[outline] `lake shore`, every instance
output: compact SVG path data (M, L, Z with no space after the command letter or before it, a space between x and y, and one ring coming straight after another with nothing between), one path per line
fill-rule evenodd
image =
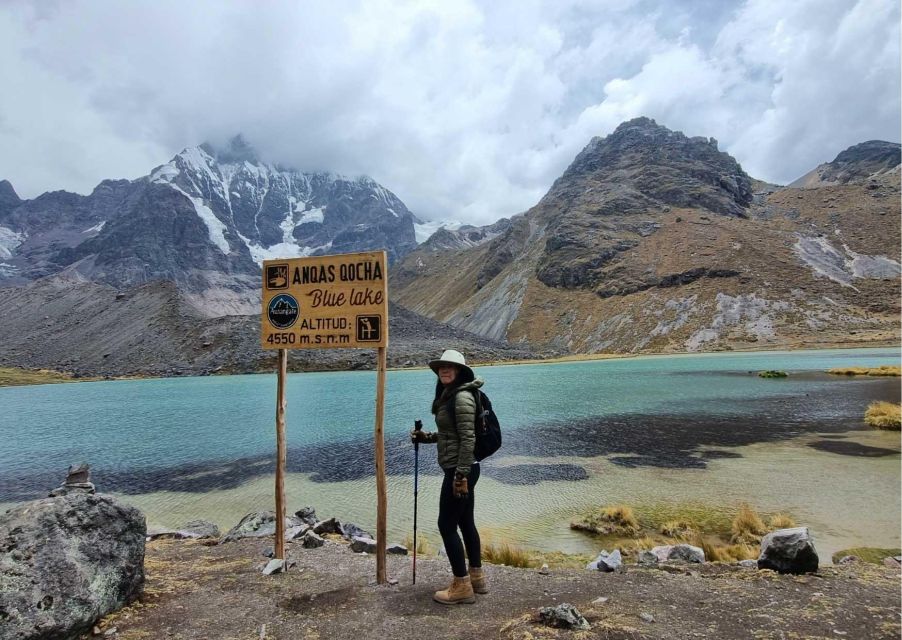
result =
M776 347L769 345L729 350L686 352L677 351L663 352L646 352L631 354L606 353L576 354L519 359L481 361L477 358L470 363L475 367L552 364L624 359L636 359L665 356L669 357L737 354L746 353L812 351L872 348L899 348L899 342L879 341L862 343L856 342L813 344L802 344ZM235 375L234 371L200 371L183 375L161 376L138 373L127 375L103 376L80 376L64 370L48 369L30 369L14 367L0 367L0 387L66 383L124 380L163 379L176 379L188 377L198 377ZM289 373L321 373L349 370L338 367L325 367L294 368L289 364ZM426 363L413 366L401 366L389 367L387 371L413 371L429 369ZM249 375L268 375L276 370L260 370L242 372ZM370 371L375 367L353 370ZM439 346L436 351L436 356L442 350Z
M316 550L289 545L288 558L297 564L284 574L264 576L259 572L272 541L258 538L209 547L200 542L162 540L148 543L145 563L147 583L141 600L102 620L99 632L114 628L120 640L169 637L196 638L339 638L415 640L421 639L500 638L505 640L583 638L635 639L841 637L869 640L899 636L899 569L861 563L821 568L817 574L794 576L729 565L673 565L662 568L646 568L630 564L621 572L603 573L581 569L551 569L546 576L536 570L485 564L490 593L478 597L474 605L448 607L432 602L432 591L446 587L451 578L444 558L417 558L417 585L411 583L411 557L388 556L387 574L398 584L375 586L375 561L373 555L351 553L345 544L331 541ZM539 607L573 604L587 619L592 629L582 632L546 627L537 618Z

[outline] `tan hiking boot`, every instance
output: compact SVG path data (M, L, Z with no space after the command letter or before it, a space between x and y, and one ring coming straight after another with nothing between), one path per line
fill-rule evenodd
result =
M473 591L478 594L487 594L488 592L485 574L482 567L471 567L469 570L469 575Z
M472 585L469 577L459 578L455 576L449 588L435 592L433 599L437 602L448 605L465 603L470 604L476 601Z

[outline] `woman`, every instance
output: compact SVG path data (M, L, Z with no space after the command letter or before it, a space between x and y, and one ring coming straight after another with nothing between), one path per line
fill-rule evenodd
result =
M438 462L445 473L440 496L438 525L454 577L450 587L434 594L434 600L443 604L475 603L475 593L487 593L486 581L481 565L480 538L474 520L475 487L479 478L479 464L474 458L476 403L475 394L483 383L466 364L464 356L456 350L445 350L440 358L428 364L438 377L432 408L437 428L436 433L412 430L411 437L414 442L438 444ZM463 545L458 534L458 528L463 536Z

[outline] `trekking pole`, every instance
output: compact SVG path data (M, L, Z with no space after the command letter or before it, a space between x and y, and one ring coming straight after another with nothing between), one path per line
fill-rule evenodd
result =
M416 569L417 547L417 517L418 495L418 460L419 442L415 440L415 456L414 479L414 503L413 526L413 565L412 570L413 574L412 581L415 586L416 582ZM422 429L422 420L415 420L415 431L418 432Z

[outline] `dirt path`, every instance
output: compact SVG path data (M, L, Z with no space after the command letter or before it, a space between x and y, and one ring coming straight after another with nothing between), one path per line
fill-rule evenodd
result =
M475 605L442 606L431 601L431 593L451 580L442 558L418 559L418 584L411 586L409 557L389 557L389 575L400 580L394 587L373 585L374 557L354 554L344 545L333 541L313 551L291 546L288 556L298 563L288 574L267 577L260 574L268 541L246 540L220 546L205 546L197 542L159 541L147 544L147 588L141 601L103 621L103 630L118 629L108 637L132 640L147 638L252 640L300 638L319 639L427 639L638 638L781 638L898 638L900 633L900 578L898 570L864 564L825 567L818 575L789 576L725 565L684 566L653 570L629 565L624 573L608 574L576 570L553 570L546 576L534 571L487 565L491 593L480 597ZM575 604L593 626L587 633L550 629L533 619L537 608L564 602ZM654 616L654 623L640 619L643 612Z

